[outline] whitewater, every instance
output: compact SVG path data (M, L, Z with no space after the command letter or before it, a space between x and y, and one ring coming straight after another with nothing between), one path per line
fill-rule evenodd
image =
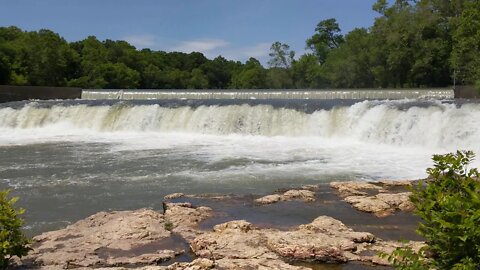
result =
M400 100L396 101L324 102L308 101L292 103L262 102L173 102L142 102L48 101L9 103L0 105L0 188L8 188L21 197L23 206L30 210L28 218L35 232L58 227L101 210L161 207L161 196L174 192L197 193L267 193L278 188L343 180L419 179L426 176L425 169L432 165L431 156L461 149L472 150L480 154L480 104L469 102Z

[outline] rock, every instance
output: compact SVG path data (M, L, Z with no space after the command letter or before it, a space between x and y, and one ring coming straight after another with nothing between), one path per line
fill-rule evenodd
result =
M350 196L364 196L368 195L368 193L361 190L369 190L378 191L382 189L382 187L366 182L359 182L351 181L347 182L331 182L329 186L335 189L339 192L339 196L343 198Z
M286 263L281 260L277 259L221 259L216 261L216 269L242 270L254 270L252 269L261 270L276 270L280 269L285 270L312 270L309 268L298 266L294 266Z
M423 247L425 246L425 242L413 241L406 243L391 241L379 241L373 245L367 246L363 249L359 250L358 254L358 260L365 262L370 262L375 264L387 266L391 265L389 261L385 258L380 257L379 254L391 254L395 249L400 248L408 247L417 252Z
M163 198L166 200L170 200L180 198L186 196L182 193L174 193L167 195Z
M320 216L311 223L299 226L295 231L283 231L271 229L260 229L243 220L233 221L217 225L212 232L200 235L191 242L192 251L199 257L217 260L237 259L246 260L270 260L274 261L284 258L290 260L325 262L344 262L360 258L354 253L358 247L365 244L372 245L376 240L372 234L364 232L356 232L346 226L338 220L325 216Z
M346 226L341 222L328 216L322 216L315 219L311 224L301 225L294 231L272 231L267 234L267 244L270 249L281 256L293 260L328 262L346 262L352 257L350 253L354 251L359 243L371 243L375 241L375 237L372 234L364 232L356 232Z
M73 224L61 230L44 233L34 238L33 250L27 258L39 265L57 265L63 267L82 267L113 266L135 264L153 264L171 259L183 251L176 251L161 247L162 241L170 236L170 232L165 229L165 220L163 215L150 209L142 209L134 211L101 212Z
M412 184L412 181L383 181L376 184L361 182L332 182L330 186L338 190L340 197L346 202L352 205L357 210L374 214L378 217L385 217L390 215L397 210L406 211L411 211L414 209L414 205L410 201L409 197L411 193L409 192L391 192L388 188L407 186ZM365 190L378 193L376 195L369 194Z
M165 205L166 209L164 214L166 219L172 227L172 232L180 234L183 238L187 240L191 240L203 232L198 229L198 223L207 219L212 216L212 209L208 207L194 207L189 203L167 203L163 205Z
M251 270L255 269L264 270L276 270L280 269L285 270L307 270L311 268L304 268L306 267L294 266L290 265L280 260L260 259L225 259L215 260L215 261L203 258L201 258L189 263L177 263L167 267L166 270L204 270L211 269L234 270ZM156 270L155 268L150 270Z
M377 183L383 186L390 187L409 187L413 185L416 181L408 180L382 180Z
M269 195L260 198L255 200L255 202L262 204L270 204L275 203L281 201L286 201L299 200L307 202L310 202L315 201L315 192L314 192L310 190L303 189L301 190L290 190L280 195L279 194Z
M256 199L255 202L262 204L272 204L281 201L283 197L281 196L283 195L276 194L272 194L274 195L269 195Z
M320 185L305 185L301 187L301 189L306 190L315 191L320 189Z
M414 209L413 205L410 201L409 197L411 193L409 192L404 192L402 193L384 193L378 194L374 196L351 196L344 198L344 201L348 202L355 208L361 211L365 212L372 213L380 217L384 217L392 214L395 210L410 211Z
M277 255L269 250L265 245L266 238L263 232L244 220L233 221L215 226L214 231L200 235L190 242L191 249L197 256L216 260L225 258L228 259L278 259Z

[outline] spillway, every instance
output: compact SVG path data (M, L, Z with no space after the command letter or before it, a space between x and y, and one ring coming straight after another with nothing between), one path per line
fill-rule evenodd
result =
M180 99L282 99L286 100L297 99L355 99L359 100L372 99L425 99L429 98L440 99L450 99L454 98L454 91L451 89L391 89L389 90L369 89L319 90L129 90L113 89L109 90L93 89L84 89L82 92L82 99L86 99L93 100L97 99L142 100L157 100Z

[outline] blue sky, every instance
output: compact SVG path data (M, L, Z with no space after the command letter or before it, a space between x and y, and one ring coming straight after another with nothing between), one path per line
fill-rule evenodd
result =
M229 59L245 61L250 56L258 58L265 63L270 45L276 41L289 44L299 55L305 52L305 40L313 34L316 24L323 19L336 18L345 33L357 27L367 27L372 25L374 18L378 15L370 8L376 0L128 0L0 0L0 26L14 25L26 30L50 29L58 33L69 41L81 40L92 34L101 39L126 40L138 48L149 48L157 50L190 52L200 51L210 58L221 55Z

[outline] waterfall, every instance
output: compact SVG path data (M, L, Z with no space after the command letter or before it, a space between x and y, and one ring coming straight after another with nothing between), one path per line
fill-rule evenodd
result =
M428 106L405 106L404 102L382 101L362 101L349 106L339 106L328 109L319 109L309 113L299 110L268 105L215 105L192 107L188 106L170 107L156 104L144 105L135 105L121 102L110 105L100 105L76 104L72 105L56 104L49 106L40 106L36 103L26 103L22 106L0 108L0 129L4 132L21 129L47 129L56 125L64 125L64 129L88 130L95 132L142 132L207 134L224 136L230 135L303 137L341 138L358 141L402 146L406 145L439 147L453 149L461 148L480 149L480 104L468 103L462 105L434 103Z

